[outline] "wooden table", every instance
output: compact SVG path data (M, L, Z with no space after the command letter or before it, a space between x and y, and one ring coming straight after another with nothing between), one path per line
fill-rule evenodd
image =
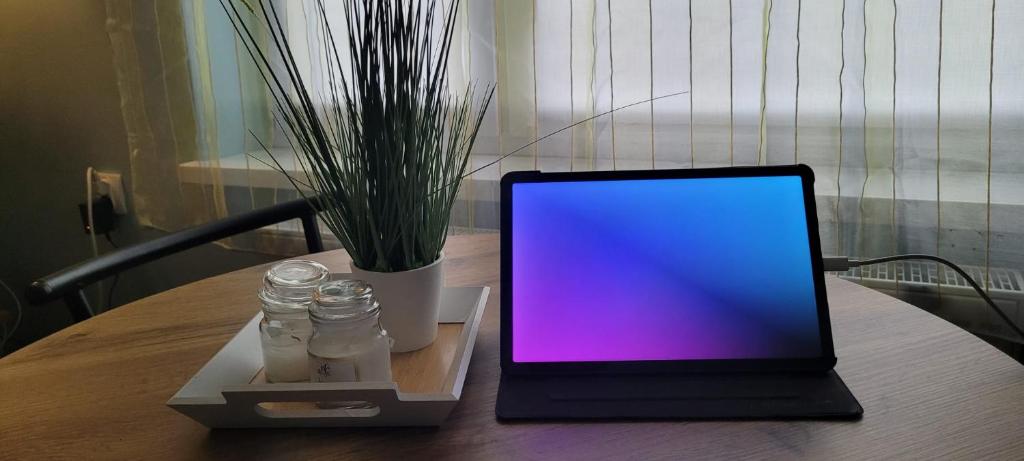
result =
M136 459L269 458L354 458L423 459L456 458L518 459L787 458L977 458L983 456L1021 459L1024 455L1024 368L982 341L944 321L898 300L830 276L828 287L840 374L864 407L864 419L858 422L789 421L497 424L493 412L498 376L499 249L496 235L453 236L448 245L447 283L452 286L491 285L492 291L461 402L442 428L360 429L210 430L163 405L258 309L255 294L263 265L204 280L138 301L63 330L0 360L0 459L59 457ZM334 271L347 271L348 259L342 251L314 255Z

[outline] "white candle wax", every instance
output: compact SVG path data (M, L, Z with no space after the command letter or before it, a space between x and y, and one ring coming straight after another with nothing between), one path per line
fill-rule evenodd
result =
M311 333L311 323L307 320L295 320L286 322L271 321L261 326L261 345L264 362L264 371L267 381L272 383L283 382L300 382L309 380L307 346L309 337Z
M347 344L342 347L330 348L309 348L309 365L308 376L312 382L343 382L348 381L371 382L391 382L390 351L390 342L388 337L376 337L371 343L358 345Z
M306 349L306 341L301 341L294 345L280 346L263 344L264 369L267 381L272 383L279 382L299 382L308 380L308 357Z

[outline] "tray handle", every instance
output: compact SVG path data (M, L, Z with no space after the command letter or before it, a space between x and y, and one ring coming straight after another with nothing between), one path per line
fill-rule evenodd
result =
M274 425L275 420L285 425L295 425L299 421L304 421L312 425L328 425L341 421L348 425L439 425L458 401L453 396L445 395L400 394L394 383L345 383L342 390L336 385L320 389L311 389L309 384L295 384L293 389L282 389L280 384L274 390L252 389L225 389L223 393L226 403L223 412L231 415L237 425ZM316 403L338 404L338 402L361 403L363 408L323 408Z

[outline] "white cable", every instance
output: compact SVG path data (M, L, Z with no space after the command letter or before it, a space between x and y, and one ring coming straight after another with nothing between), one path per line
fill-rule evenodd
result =
M4 282L0 279L0 284L11 296L14 302L16 313L15 321L13 327L8 331L5 324L4 326L4 333L2 337L0 337L0 354L3 354L7 342L20 325L22 318L22 307L19 299L11 288Z
M99 254L97 241L94 228L93 207L93 192L92 187L94 172L93 167L90 166L86 168L86 199L87 221L91 242L91 246L94 258L98 258ZM96 283L97 293L97 312L103 312L105 309L103 297L103 293L102 280Z

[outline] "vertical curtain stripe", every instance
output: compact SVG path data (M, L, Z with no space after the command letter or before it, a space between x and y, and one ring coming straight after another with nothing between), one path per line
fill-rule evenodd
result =
M195 15L195 31L197 48L201 53L198 60L201 95L201 107L199 108L205 122L204 138L208 155L208 178L212 186L212 200L216 216L227 216L227 208L224 196L224 187L220 176L217 122L217 115L213 85L207 35L206 8L205 4L197 4L193 11Z
M991 13L990 39L989 48L990 53L989 57L988 96L987 145L986 197L986 228L984 285L985 290L989 292L991 281L991 251L992 215L991 211L992 179L992 137L993 115L993 96L995 49L996 0L992 0Z
M462 19L460 25L462 29L463 45L467 63L467 69L466 74L467 80L472 80L473 66L473 52L470 37L472 37L469 19L471 15L470 7L472 3L468 0L458 0L462 3L460 8ZM466 187L465 201L467 209L467 216L468 226L470 233L475 232L476 228L475 221L475 184L472 175L465 181ZM472 168L472 158L470 158L469 166Z
M470 37L471 32L469 18L471 14L468 0L443 0L440 5L445 12L450 8L457 8L451 36L452 45L447 60L448 73L447 90L452 94L458 95L465 91L466 86L479 84L473 77L472 47ZM452 212L450 224L452 228L464 228L473 233L475 226L475 187L473 175L469 174L459 186ZM318 56L323 56L322 41L312 34L307 34L308 47ZM319 22L319 37L323 37L327 32L318 18L316 11L306 13L308 22ZM476 144L473 149L476 153L486 143L480 138L487 129L484 121ZM472 156L467 164L467 173L474 168ZM333 35L337 38L341 32L331 26ZM480 103L479 91L474 96L473 103ZM307 6L319 7L303 2L304 10ZM333 69L329 62L322 64ZM322 57L317 61L324 61Z
M608 24L608 47L610 106L612 110L610 115L611 131L611 144L612 166L613 170L617 169L616 140L616 115L614 110L615 106L614 64L613 55L614 45L612 33L613 25L613 18L611 8L611 0L607 0Z
M689 146L691 161L691 169L695 164L694 134L693 99L694 94L693 81L693 23L692 6L693 0L688 0L688 44L689 48L688 57L689 63L688 67L689 91L689 118L688 122L689 132Z
M893 11L892 28L892 92L891 133L891 189L892 199L890 204L891 208L890 222L891 228L892 251L896 252L898 247L897 236L896 211L896 163L897 153L896 136L897 60L897 29L898 9L897 0L892 0ZM898 297L900 290L900 281L899 272L896 272L895 281L895 290ZM895 271L903 267L902 262L897 261L892 263Z
M599 5L597 0L570 0L570 19L572 23L570 30L570 59L571 73L570 100L573 107L572 118L578 125L572 129L572 145L574 161L574 170L591 170L595 169L596 143L597 133L595 129L596 120L589 120L597 112L597 100L595 91L598 56L597 17Z
M574 74L573 70L574 64L574 21L573 0L568 0L569 6L569 86L570 110L570 125L575 123L575 101ZM570 131L570 171L575 171L575 159L576 155L575 146L576 130L575 128Z
M252 100L246 96L254 96L246 94L246 87L245 83L248 76L252 76L252 73L245 73L246 67L243 63L251 63L247 53L242 50L243 46L241 42L235 41L235 50L236 60L238 64L235 69L237 78L239 83L238 88L239 99L243 106L240 115L243 127L248 127L254 125L256 120L249 120L248 113L246 106L251 104ZM244 136L242 145L246 148L242 155L245 157L246 173L248 185L247 190L250 203L249 209L257 209L257 203L253 185L252 170L248 153L252 150L248 149L251 137L247 134L242 136ZM279 223L274 225L279 228Z
M896 251L895 228L893 209L895 198L892 194L891 178L894 155L891 130L896 129L891 124L894 99L892 94L894 73L894 58L886 55L894 52L895 46L890 41L894 36L891 28L895 27L890 8L893 2L882 0L869 0L865 13L865 43L864 86L865 128L864 145L866 170L863 180L860 208L859 229L862 235L873 235L873 238L858 238L858 253L865 255L891 254ZM885 270L895 267L890 263Z
M862 33L863 44L862 42L863 57L861 78L862 98L862 108L863 112L862 123L862 130L863 158L865 171L859 198L858 203L857 227L860 230L859 235L863 235L864 227L864 199L870 173L870 163L868 153L868 126L867 81L868 47L867 43L868 37L868 0L864 0L862 10L863 19L862 24L863 28ZM864 272L859 273L861 281L863 281ZM858 253L863 254L863 250L858 247ZM857 244L860 242L853 242Z
M144 172L154 167L148 162L142 163L143 157L137 155L138 152L155 152L157 148L152 125L147 112L145 90L134 29L135 17L131 2L119 0L106 0L107 28L111 44L122 111L122 117L128 137L129 156L132 160L131 168L133 207L142 225L153 225L153 221L146 209L151 200L156 201L159 191L150 191L147 186L152 183L143 180Z
M944 0L941 97L942 102L941 157L943 167L939 171L942 186L940 203L942 224L939 228L941 235L940 255L978 268L985 264L987 239L985 230L988 212L985 208L988 182L988 122L991 56L985 55L992 45L991 17L992 0ZM952 276L947 269L943 269L947 276ZM983 274L979 273L978 280L984 279Z
M593 2L589 5L591 13L591 19L589 31L591 38L591 46L589 54L590 64L587 84L586 88L594 88L597 77L597 9L596 0L590 0ZM592 170L595 168L596 160L596 149L595 142L596 134L594 121L588 121L586 125L587 127L587 154L589 161L588 169ZM592 116L597 113L597 101L592 91L588 91L589 109L588 116Z
M896 21L899 16L899 8L896 4L896 0L893 0L893 98L892 102L893 106L892 119L892 196L890 221L890 225L892 236L892 249L895 254L898 245L896 239ZM896 295L899 296L899 269L903 269L903 263L900 261L894 261L894 270L898 270L894 278L896 287Z
M194 43L195 61L196 65L193 71L193 86L197 87L193 90L196 124L200 126L197 142L199 149L197 160L204 154L208 157L210 140L208 132L216 127L204 122L209 115L202 109L206 106L202 102L205 98L205 92L202 87L202 62L208 62L205 35L205 21L201 21L204 6L199 2L187 2L183 6L183 14L191 13L186 22L192 25L190 32ZM211 200L207 193L207 187L199 187L203 205L208 206ZM209 167L200 171L203 176L211 175Z
M654 40L653 31L654 27L653 16L653 0L648 0L649 38L649 55L650 87L649 98L653 100L654 96ZM650 141L651 169L655 169L655 126L654 103L652 100L649 105L650 107Z
M537 0L533 1L533 13L531 16L531 37L532 51L533 77L533 96L534 110L533 115L534 119L533 130L533 137L534 141L539 140L539 129L540 121L538 105L538 90L537 67L537 48L536 44L537 40L536 30L537 18ZM533 168L537 171L539 162L539 146L533 150Z
M503 160L500 158L505 154L504 147L503 136L502 111L500 107L495 107L497 148L495 155L499 155L498 166L498 177L500 178L503 173ZM497 0L493 10L495 24L493 28L494 31L493 42L496 48L495 53L495 58L496 64L495 66L496 78L501 69L501 63L503 51L500 47L499 36L499 15L501 6L497 4ZM503 85L499 85L496 89L498 96L495 101L497 105L501 103L501 90Z
M835 255L843 254L842 233L843 226L840 211L843 157L844 137L844 120L843 116L844 106L844 98L843 77L846 65L845 56L846 7L846 0L842 0L842 5L840 11L841 18L840 37L840 68L837 78L838 100L839 117L838 134L837 164L836 173L836 198L834 211L836 231L835 236L836 244Z
M942 234L941 230L942 226L941 187L941 167L942 151L941 147L942 135L942 90L942 73L944 0L939 0L938 35L938 50L936 100L936 231L936 256L940 253ZM940 303L942 298L941 284L937 276L936 281L936 287ZM939 266L936 264L937 272Z
M870 162L868 156L868 116L867 93L866 89L867 75L868 49L867 43L868 31L868 0L864 0L862 9L863 19L862 23L863 27L862 35L863 41L862 47L863 51L863 57L861 81L862 95L862 107L863 113L862 128L863 158L865 169L869 168ZM867 184L867 173L866 171L862 186L859 203L861 204L858 218L858 222L863 222L863 204L865 192Z
M499 142L498 153L509 153L523 146L528 146L518 153L500 161L498 172L531 169L538 154L538 145L529 143L536 138L538 124L535 93L537 89L533 78L534 68L534 44L530 33L535 14L533 2L523 3L511 0L496 0L495 5L495 45L497 52L497 100L494 109L498 110Z
M729 20L729 146L728 150L730 166L735 166L734 155L734 129L735 125L734 116L734 83L733 60L734 45L733 42L733 21L733 0L728 0Z
M155 5L154 12L158 29L157 40L160 50L160 66L167 73L171 67L167 61L166 57L168 53L164 46L165 40L161 37L165 32L163 24L170 21L177 22L181 20L180 11L168 11L166 15L170 17L169 21L161 20L161 6ZM182 145L179 141L179 132L189 119L182 120L182 111L175 111L169 114L168 121L172 127L170 134L175 154L175 160L181 162L185 157L182 153ZM172 99L168 81L164 79L162 83L163 97L168 107L172 105ZM174 38L172 48L180 50L182 43L178 42L183 39L171 28L170 32ZM184 196L179 176L176 171L175 177L179 179L176 188L180 198ZM195 135L191 130L186 130L186 135ZM194 145L190 146L194 149Z
M794 136L793 147L794 159L793 164L799 163L799 156L798 152L799 140L799 109L800 87L800 69L801 47L801 39L800 34L802 15L802 0L797 0L797 9L796 30L795 34L796 40L795 80L794 115Z
M157 26L157 33L156 38L160 51L159 57L161 68L168 72L171 67L166 59L167 53L165 49L163 35L165 32L162 24L172 21L176 23L180 18L180 11L168 11L166 15L172 17L166 21L161 18L161 7L166 7L166 5L154 5L154 15ZM180 115L176 113L169 113L167 122L171 125L170 135L176 161L180 162L183 157L181 144L178 138L178 132L184 123L178 123ZM164 79L161 84L164 101L169 108L172 103L168 81ZM177 182L177 191L180 197L184 196L181 188L180 178ZM175 39L174 42L180 41L181 37L171 28L172 35ZM174 43L173 48L180 49L181 43ZM179 176L176 171L175 177Z
M764 31L762 37L762 59L760 99L758 152L757 165L764 165L766 161L766 107L767 103L766 94L769 43L771 31L771 16L773 8L773 0L767 0L763 8L764 13L762 22Z

